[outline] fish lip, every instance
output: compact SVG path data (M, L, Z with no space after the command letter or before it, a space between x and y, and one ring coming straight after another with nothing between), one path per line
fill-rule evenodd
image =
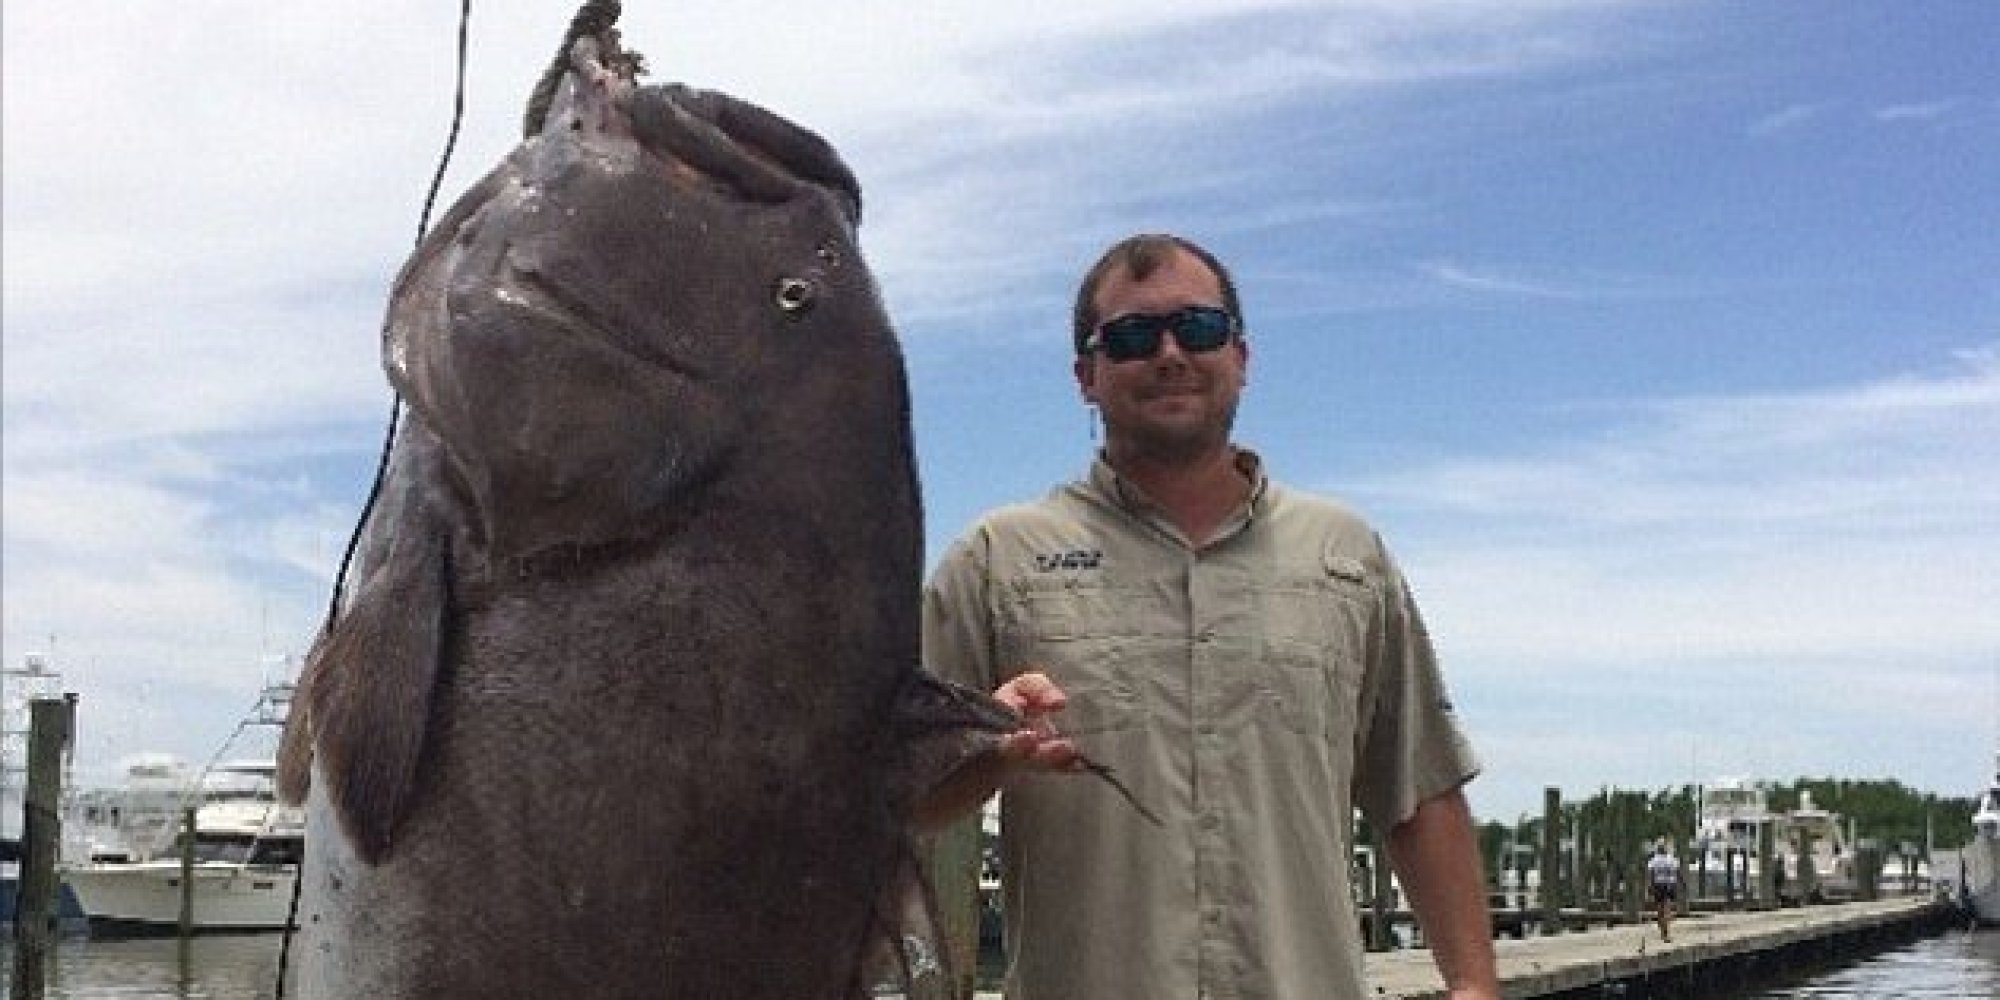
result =
M539 321L551 324L564 333L577 336L624 356L690 382L704 382L711 374L700 367L688 365L662 352L652 351L612 332L612 325L599 318L584 300L565 293L535 270L509 259L495 283L495 294L506 307L533 312Z

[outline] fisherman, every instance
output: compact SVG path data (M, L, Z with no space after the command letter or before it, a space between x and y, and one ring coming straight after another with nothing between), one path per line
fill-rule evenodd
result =
M1353 807L1388 836L1391 857L1453 1000L1498 997L1480 860L1461 785L1476 773L1407 585L1374 530L1342 506L1273 482L1255 453L1230 441L1249 356L1237 290L1226 268L1206 250L1176 235L1138 235L1114 244L1084 277L1074 306L1074 376L1085 403L1102 414L1105 442L1086 478L1036 502L990 512L947 553L925 592L926 662L950 679L989 691L1023 715L1023 729L1002 739L1000 754L935 789L919 819L932 824L969 812L1002 786L1002 871L1010 1000L1122 997L1363 997L1362 951L1347 867ZM1166 821L1157 827L1099 785L1048 773L1076 769L1081 751L1111 768Z
M1676 909L1682 865L1680 861L1670 850L1665 839L1656 841L1654 854L1646 864L1652 904L1656 912L1656 919L1663 942L1671 943L1671 922Z

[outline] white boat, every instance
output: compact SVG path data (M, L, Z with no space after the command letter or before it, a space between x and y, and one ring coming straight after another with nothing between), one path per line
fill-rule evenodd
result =
M214 762L184 792L172 815L177 828L184 809L195 809L192 841L184 830L157 849L133 842L125 860L105 860L106 854L65 865L61 876L74 892L94 931L137 934L174 932L179 925L185 897L190 906L191 926L196 931L268 931L286 928L304 842L304 810L277 801L274 759L258 758ZM237 730L238 735L253 727L280 729L289 706L290 684L266 686L253 713ZM153 817L136 817L138 830L147 829ZM192 865L184 867L183 852L192 849Z
M1812 866L1814 896L1850 894L1855 886L1854 854L1848 830L1844 828L1838 815L1815 805L1810 790L1801 790L1799 806L1785 812L1776 824L1778 851L1786 868L1786 886L1799 886L1804 864Z
M1973 816L1973 839L1959 851L1956 889L1959 902L1982 924L2000 925L2000 755L1996 755L1995 772ZM1949 869L1938 870L1941 879L1949 873Z
M1735 894L1739 896L1753 895L1763 868L1761 831L1779 820L1769 809L1766 785L1738 777L1722 777L1701 788L1697 821L1692 840L1693 855L1683 871L1696 896Z
M163 753L144 753L125 760L121 786L76 790L65 812L63 856L64 863L145 861L171 846L182 820L182 807L195 780L193 771L182 759Z

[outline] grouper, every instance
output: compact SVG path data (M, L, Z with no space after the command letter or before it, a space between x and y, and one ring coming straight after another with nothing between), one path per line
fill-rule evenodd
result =
M861 189L834 149L817 135L739 99L677 85L641 85L609 29L577 37L538 128L448 210L396 277L384 325L384 366L407 411L361 531L349 589L310 652L281 753L283 793L307 804L308 834L293 983L306 1000L843 1000L864 996L881 971L912 970L914 850L907 819L914 796L1020 723L997 701L940 683L920 668L921 517L905 374L896 337L857 244Z

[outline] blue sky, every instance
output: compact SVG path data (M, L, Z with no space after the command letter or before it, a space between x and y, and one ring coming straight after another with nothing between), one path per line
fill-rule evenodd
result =
M817 129L845 153L867 192L862 241L906 345L933 555L985 507L1037 494L1082 470L1093 443L1068 370L1066 315L1076 276L1108 241L1137 230L1179 231L1231 262L1244 294L1253 360L1239 432L1283 479L1342 497L1378 523L1414 581L1487 772L1471 789L1476 811L1497 818L1537 809L1541 786L1654 788L1722 775L1896 777L1926 790L1965 795L1984 782L2000 732L2000 126L2000 7L1986 2L1129 2L766 4L721 15L671 3L628 4L626 37L665 79L730 91ZM374 350L388 282L407 252L449 120L457 5L436 0L331 9L139 0L4 9L4 659L50 648L82 703L77 765L88 780L142 750L206 759L280 655L306 647L368 481L390 398ZM443 196L453 199L513 142L522 100L569 17L562 4L474 3L465 129Z

